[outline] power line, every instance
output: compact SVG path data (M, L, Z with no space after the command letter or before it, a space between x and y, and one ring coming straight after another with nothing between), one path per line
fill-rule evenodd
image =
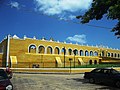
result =
M66 22L77 24L80 24L92 27L100 28L107 29L112 29L112 28L101 26L89 24L83 24L79 22L72 21L71 19L63 19L65 18L60 19L60 17L52 16L44 14L40 12L38 14L38 12L31 9L25 9L25 7L22 7L22 9L21 8L13 7L9 4L5 4L6 6L10 6L10 8L12 8L16 9L20 11L21 10L25 11L26 12L32 13L44 16L48 16L47 17L59 20Z

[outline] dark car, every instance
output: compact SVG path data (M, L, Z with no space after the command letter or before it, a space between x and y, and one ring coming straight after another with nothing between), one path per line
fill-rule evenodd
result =
M116 70L112 68L97 68L95 69L90 72L86 72L85 71L84 78L89 80L90 83L98 83L96 82L100 83L103 82L101 83L114 84L118 87L120 87L120 73Z
M13 90L13 86L10 80L10 78L11 78L13 77L9 77L6 72L2 69L0 69L0 90Z

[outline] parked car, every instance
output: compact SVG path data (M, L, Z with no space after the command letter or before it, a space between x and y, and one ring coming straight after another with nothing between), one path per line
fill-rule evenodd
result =
M84 78L89 80L90 83L98 83L96 82L100 83L103 82L101 83L114 84L118 87L120 87L120 73L116 70L112 68L97 68L95 69L90 72L86 72L85 71Z
M12 77L11 76L9 77L5 71L3 70L5 69L0 69L0 90L13 90L13 86L10 80Z

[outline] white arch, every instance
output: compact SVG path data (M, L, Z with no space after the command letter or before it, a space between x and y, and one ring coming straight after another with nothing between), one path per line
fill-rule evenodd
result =
M84 54L85 56L89 56L90 53L89 52L88 50L85 50ZM87 53L86 53L87 52ZM86 55L87 54L87 55Z
M75 50L77 50L77 55L79 55L79 50L76 48L72 49Z
M67 55L69 55L69 50L71 50L71 52L72 50L71 55L73 55L73 49L72 48L68 48L67 53L68 51Z
M120 58L120 54L118 52L118 58Z
M89 56L94 56L94 52L91 50L90 49Z
M65 56L67 53L67 48L63 47L60 49L60 51L61 53L59 54L62 54L62 50L65 48L66 51Z
M109 52L107 52L107 57L111 57L111 53Z
M114 57L117 58L117 53L114 53Z
M30 44L29 43L28 50L28 54L29 52L29 47L32 45L34 45L36 48L36 54L38 50L38 49L36 45L37 44L33 44L34 43Z
M48 47L52 48L52 54L54 54L53 51L53 47L50 45L49 44L46 48L46 54L47 52L47 48L50 48Z
M79 54L80 56L84 56L84 50L82 48L80 51L79 49ZM82 53L81 54L81 52L82 52Z
M38 49L39 51L39 47L42 46L43 46L45 50L44 54L46 54L46 50L45 47L46 49L45 45L41 44L38 46Z
M55 54L55 49L58 48L59 50L59 55L61 53L60 48L59 46L55 46L53 50L53 54Z
M94 51L93 54L94 56L98 56L98 52L96 51Z

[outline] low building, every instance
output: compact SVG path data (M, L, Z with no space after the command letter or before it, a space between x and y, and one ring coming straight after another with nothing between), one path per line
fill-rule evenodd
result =
M0 66L3 67L9 66L15 68L30 68L35 67L39 68L48 67L68 67L71 65L72 67L76 67L76 66L93 64L108 63L120 63L120 50L101 46L95 46L81 45L69 43L56 41L53 41L53 39L49 40L50 41L43 39L39 40L34 37L35 38L27 38L25 35L23 39L20 38L15 35L13 37L8 35L8 37L2 40L0 44Z

